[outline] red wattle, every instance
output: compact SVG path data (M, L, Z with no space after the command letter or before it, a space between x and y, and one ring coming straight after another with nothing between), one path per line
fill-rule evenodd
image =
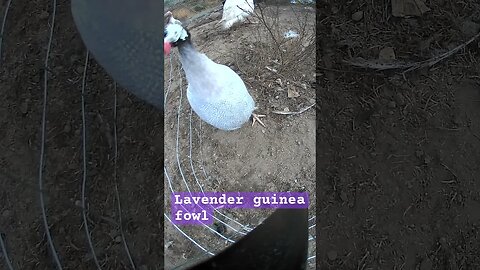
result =
M171 43L167 42L164 42L164 54L167 55L170 53L171 47Z

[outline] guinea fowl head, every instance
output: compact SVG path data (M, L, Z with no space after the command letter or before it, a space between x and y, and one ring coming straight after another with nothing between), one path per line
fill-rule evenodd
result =
M180 21L175 19L170 11L165 13L164 42L164 54L168 55L172 47L176 47L181 45L181 44L190 42L190 34L187 29L183 27Z

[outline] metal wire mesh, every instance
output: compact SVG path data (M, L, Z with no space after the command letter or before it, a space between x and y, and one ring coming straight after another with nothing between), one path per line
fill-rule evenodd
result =
M50 251L57 269L63 269L58 253L55 247L54 240L50 231L50 227L47 214L47 208L44 197L44 176L43 178L45 163L46 131L48 103L47 101L49 76L48 76L51 45L53 40L57 6L57 0L52 0L51 18L47 48L44 64L43 106L41 130L41 148L39 162L38 185L40 205L42 212L42 218L46 236ZM87 162L88 164L86 149L87 140L86 135L87 131L86 116L86 103L85 98L86 96L85 89L89 63L89 51L86 52L82 77L81 97L82 129L82 156L83 164L82 168L83 172L81 194L81 202L83 225L91 254L97 269L102 269L94 248L95 243L92 240L87 217L86 189L87 185ZM117 174L116 170L117 166L118 147L116 122L117 108L117 91L115 83L114 104L114 152L114 167L115 197L117 202L118 218L118 224L124 249L132 269L136 269L123 231L122 224L121 206L117 181L116 183ZM5 254L6 263L10 269L14 269L8 258ZM6 255L6 249L2 239L1 243L2 250ZM6 16L10 3L9 0L4 19ZM5 23L5 18L2 26L2 33Z

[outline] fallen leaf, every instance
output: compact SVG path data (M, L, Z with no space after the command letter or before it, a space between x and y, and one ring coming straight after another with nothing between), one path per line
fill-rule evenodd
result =
M379 59L384 60L395 60L396 58L394 50L392 47L384 47L384 48L380 50L379 55Z
M288 97L291 98L295 98L300 96L300 94L291 87L288 87L287 94Z
M327 254L328 259L332 261L336 260L338 254L337 253L335 250L330 250L332 251L328 251Z
M352 14L352 20L356 21L360 21L363 17L364 14L363 11L358 11Z

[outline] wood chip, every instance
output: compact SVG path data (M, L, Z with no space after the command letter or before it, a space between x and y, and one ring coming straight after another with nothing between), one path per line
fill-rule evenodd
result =
M392 47L384 47L379 53L379 59L382 60L395 60L396 58L394 50Z
M287 96L290 98L295 98L300 96L300 94L296 91L292 88L294 87L288 87L287 92Z

